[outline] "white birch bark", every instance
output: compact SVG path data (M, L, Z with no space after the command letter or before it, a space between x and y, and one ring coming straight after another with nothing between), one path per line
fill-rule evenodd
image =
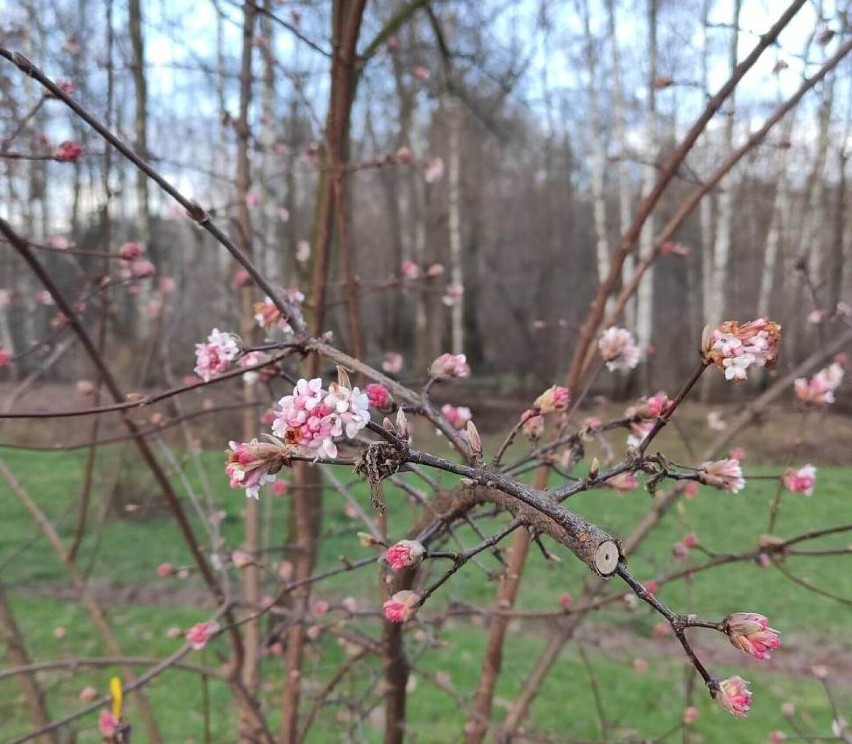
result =
M463 321L464 301L464 281L461 224L460 130L463 122L461 109L454 100L450 106L449 115L448 212L449 241L450 255L450 271L451 285L462 292L450 307L451 325L451 347L454 354L464 353L464 325Z
M608 20L608 32L611 61L611 81L609 87L612 93L613 121L613 136L619 157L616 168L618 184L617 194L618 202L619 234L624 235L629 227L632 215L631 192L628 164L625 156L627 152L626 117L620 55L616 32L616 13L613 0L606 0ZM636 302L635 297L629 300L625 307L625 323L629 329L636 326ZM622 269L622 280L625 284L632 275L635 262L632 254L626 257Z
M736 181L733 175L729 174L721 181L717 207L715 238L705 305L705 324L716 324L726 319L726 293L728 269L730 260ZM734 91L728 101L722 142L720 148L719 159L727 158L733 150L734 120L736 107ZM737 52L739 36L739 18L741 7L741 0L734 1L731 36L729 50L729 69L732 73L737 63Z
M654 185L656 178L657 139L656 100L654 81L657 76L657 33L656 24L657 0L648 0L648 38L649 42L648 99L645 120L645 163L642 170L642 180L641 195L643 199L649 194ZM643 350L650 346L653 329L654 295L654 266L650 265L637 291L636 334L638 345ZM653 250L655 230L655 218L652 212L645 223L640 234L639 249L639 259L648 256Z
M610 261L607 228L606 206L604 188L605 162L605 146L601 123L600 106L597 85L598 68L593 37L591 29L590 12L587 0L582 0L578 4L578 11L581 15L584 32L584 54L587 70L587 93L589 109L589 130L592 154L591 161L591 183L594 225L596 238L596 260L598 281L603 282L608 275Z

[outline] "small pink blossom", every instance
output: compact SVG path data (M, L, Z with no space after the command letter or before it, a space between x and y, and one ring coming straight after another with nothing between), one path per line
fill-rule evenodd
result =
M639 487L639 483L634 473L628 472L621 472L611 477L604 482L604 485L614 489L621 493L633 491Z
M835 362L817 373L809 381L805 378L797 378L794 382L794 389L798 398L804 402L819 405L834 403L835 399L834 391L840 386L844 376L844 369L839 363Z
M719 411L709 411L706 417L708 428L715 431L723 431L728 427L727 423L723 420L722 415Z
M563 411L567 410L570 400L570 390L566 387L553 385L538 396L534 403L534 408L542 414L547 414L558 411Z
M396 151L391 158L393 163L400 165L409 165L413 159L413 153L409 147L403 146Z
M467 422L471 420L472 416L470 409L463 406L454 406L448 403L441 406L441 411L445 417L449 420L453 427L460 430L466 426Z
M403 356L396 352L386 352L381 363L382 370L388 374L397 375L401 372L404 363Z
M572 598L569 593L563 592L559 598L559 603L561 607L565 610L569 610L572 604Z
M246 354L240 358L239 367L248 370L242 376L243 381L249 385L254 385L259 381L264 382L271 379L273 372L270 367L252 368L262 364L266 364L271 361L271 357L263 351L254 351Z
M62 626L58 626L53 629L53 634L56 639L61 640L65 638L67 634L66 629Z
M80 158L83 153L83 147L79 143L72 141L64 141L53 152L53 159L59 162L75 162Z
M445 271L444 266L440 263L433 263L427 268L426 273L427 278L436 278L443 275Z
M640 361L640 351L629 331L623 328L613 326L607 329L602 333L598 343L598 349L607 367L610 371L634 369Z
M283 496L287 493L289 488L289 484L285 481L280 480L276 480L271 486L272 493L276 496Z
M385 560L392 569L399 570L416 566L422 561L425 554L425 549L423 545L417 541L409 540L403 540L394 544L386 551Z
M739 676L733 676L720 682L715 697L716 701L722 709L728 712L735 717L743 717L748 714L752 700L752 695L747 686L748 683Z
M730 455L730 459L736 460L740 462L745 459L745 450L741 447L736 447L731 450Z
M696 496L698 492L698 484L694 481L689 481L684 485L683 490L684 495L688 500L692 500Z
M392 400L390 393L384 385L376 383L371 383L366 386L365 390L371 407L381 409L385 409L390 407Z
M70 80L66 79L61 79L56 82L58 86L62 92L69 96L73 95L75 91L75 86Z
M770 744L782 744L787 741L787 737L785 733L779 730L774 730L776 731L771 732L769 742L770 740Z
M239 339L233 334L222 332L214 328L205 344L196 344L196 365L194 371L201 379L207 382L212 378L228 370L233 362L240 353L240 346Z
M109 740L117 734L121 722L116 718L115 718L110 710L105 709L100 712L98 722L98 728L101 735Z
M139 244L135 242L127 242L120 246L119 253L120 258L127 261L134 261L140 258L144 251L143 247Z
M173 566L169 563L165 562L158 565L156 569L157 573L161 578L165 578L171 576L173 573Z
M444 294L442 297L442 302L445 306L450 307L454 306L462 300L464 293L464 287L460 284L448 284Z
M816 482L816 468L812 465L808 464L797 470L791 468L786 470L783 476L783 483L785 488L789 491L795 493L802 493L806 496L811 496Z
M214 621L209 621L195 624L186 634L186 639L192 648L197 651L202 650L210 639L219 629L219 624Z
M412 591L404 590L396 593L388 600L383 605L385 618L390 622L397 623L403 623L410 619L415 614L420 601L420 595Z
M702 483L733 493L737 493L744 488L745 482L740 464L737 460L731 458L703 463L698 473L700 479Z
M522 413L521 418L522 423L521 426L524 435L532 441L536 441L540 438L544 431L545 424L544 417L538 414L535 409L528 409Z
M0 347L0 368L6 367L10 365L12 359L12 355L8 349L4 347Z
M82 688L78 696L81 701L87 703L93 701L97 696L97 689L91 686L87 686Z
M627 438L627 447L639 448L645 439L654 427L654 420L646 420L644 421L635 421L630 423L630 433Z
M403 276L407 279L411 280L415 280L419 278L421 272L420 267L417 263L411 260L404 260L401 266Z
M437 182L443 177L444 171L444 163L442 158L438 157L427 158L424 164L424 178L427 183L431 184Z
M759 613L731 613L725 620L725 630L729 637L730 642L738 649L758 659L767 660L771 656L770 651L780 647L780 636L777 630L769 627L767 618Z
M143 259L131 262L130 267L130 273L135 278L146 278L152 276L156 273L156 266L149 260Z
M429 80L431 76L430 71L426 68L422 66L415 66L411 71L413 77L422 82L425 82Z
M430 367L429 372L429 376L437 380L453 378L462 378L470 376L470 368L466 361L466 354L452 354L446 353L441 355L433 361Z
M644 587L650 596L655 596L659 588L658 582L651 580L644 583Z
M251 277L247 270L241 267L234 271L231 282L232 288L238 288L251 286L252 282Z
M243 568L254 564L254 559L251 553L242 549L235 549L231 554L231 561L236 568Z
M247 498L258 499L260 486L275 481L275 474L290 462L290 452L281 442L262 442L254 439L249 442L230 441L230 448L226 453L227 457L225 471L232 488L245 488Z
M699 543L698 537L693 533L687 533L682 539L683 544L689 549L696 547Z
M683 723L686 725L691 725L697 720L699 716L699 710L695 707L692 706L685 708L683 715Z

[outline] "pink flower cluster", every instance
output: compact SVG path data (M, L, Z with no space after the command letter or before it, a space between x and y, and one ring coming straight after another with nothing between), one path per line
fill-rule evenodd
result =
M448 403L442 406L441 411L446 418L447 418L454 428L458 429L462 429L466 426L467 422L471 420L472 416L470 408L462 406L454 406Z
M394 544L386 551L385 560L392 569L399 570L416 566L421 562L425 554L425 548L420 542L411 540L403 540Z
M698 473L701 482L707 485L713 486L721 490L736 493L743 489L745 485L741 466L739 461L732 458L703 463Z
M722 709L737 717L743 717L748 714L752 700L752 695L747 686L749 684L739 676L734 676L719 682L719 688L716 693L715 699Z
M767 618L759 613L731 613L725 620L725 631L728 635L731 643L740 650L760 660L766 660L770 658L770 651L776 649L780 646L780 636L778 631L770 627Z
M759 318L741 326L735 321L727 321L705 335L703 346L705 362L716 364L725 374L727 380L746 380L748 368L752 366L773 366L777 361L780 336L780 326L766 318Z
M816 482L816 468L812 465L808 464L796 470L792 468L786 470L783 476L783 483L785 488L789 491L795 493L802 493L806 496L811 496Z
M240 355L239 339L233 334L222 332L217 329L213 329L206 343L196 345L196 364L194 371L205 382L229 369L234 360Z
M544 431L545 423L544 417L538 414L537 409L528 409L521 414L521 428L525 436L532 441L536 441L540 438Z
M794 387L797 397L804 402L819 405L835 403L834 391L840 386L844 376L843 366L835 362L818 372L809 381L805 378L797 378L794 382Z
M672 550L673 557L677 560L682 560L688 557L690 550L694 548L698 545L698 537L693 533L688 533L679 541L674 544Z
M287 333L292 331L289 321L276 306L271 298L267 297L264 301L254 304L255 320L262 329L267 330L277 327ZM305 298L303 293L296 289L291 289L286 292L286 297L290 303L299 306L303 303Z
M607 367L610 371L634 369L638 364L641 356L640 351L629 331L623 328L614 326L605 330L601 335L598 342L598 349Z
M466 361L466 354L454 354L444 353L434 360L430 366L429 373L430 377L437 380L453 378L463 378L470 376L470 368Z
M321 456L332 458L337 457L337 447L333 438L344 436L351 439L370 421L368 396L357 387L351 388L339 383L332 383L327 391L319 377L309 381L304 379L299 380L293 393L280 399L277 404L279 409L272 425L273 433L289 444Z

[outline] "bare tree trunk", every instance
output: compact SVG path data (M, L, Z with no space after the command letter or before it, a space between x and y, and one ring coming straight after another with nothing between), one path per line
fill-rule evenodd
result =
M460 137L463 121L463 111L456 101L452 101L448 111L449 139L448 188L448 210L451 281L452 286L462 293L451 306L451 349L454 354L463 354L465 349L464 328L464 280L462 246L461 209Z
M144 42L142 26L142 14L140 0L129 0L128 6L129 18L129 31L132 54L132 71L134 90L134 141L136 151L144 160L149 158L147 137L148 103ZM147 247L151 260L159 264L159 252L152 242L148 176L140 170L137 170L135 187L136 213L136 241ZM148 332L148 317L145 311L150 295L150 283L143 282L136 306L138 327L143 338Z
M619 156L617 165L619 230L619 234L623 234L628 230L631 219L631 192L628 165L626 158L627 148L627 134L624 94L621 69L621 63L616 30L616 14L613 0L606 0L608 18L609 42L611 57L612 80L609 86L612 92L613 120L613 134ZM636 323L636 314L635 301L630 300L625 309L625 323L628 328L634 328ZM625 284L633 272L633 254L626 256L622 270L622 280Z
M356 52L366 0L335 0L332 10L333 21L332 38L333 54L329 100L325 132L325 168L318 187L317 222L311 297L314 309L312 332L319 337L325 329L326 297L335 221L345 219L345 167L348 157L349 122L357 81ZM299 614L307 613L310 597L310 584L306 581L312 574L316 559L316 544L322 516L321 481L317 469L303 464L295 469L295 487L292 499L291 528L296 550L295 580L306 582L293 592L293 611ZM299 709L302 685L301 674L306 629L298 621L288 630L285 660L287 672L282 703L281 733L284 744L295 744L298 740ZM319 358L315 355L308 359L306 371L311 378L318 373Z
M648 69L648 101L645 123L645 163L643 170L641 196L644 200L651 192L656 181L657 139L656 85L657 71L657 0L649 0L647 14L649 50ZM654 267L650 267L637 293L636 330L638 344L643 353L650 346L653 332L654 300ZM640 234L638 256L640 260L652 254L654 248L655 216L651 210Z
M732 176L728 176L722 181L718 204L718 210L711 269L707 296L705 300L705 324L716 324L726 319L726 292L733 224L736 185ZM721 151L723 159L729 157L733 149L735 106L735 91L730 97L725 115L724 140L717 149ZM729 65L732 72L736 68L739 33L739 19L742 0L735 0L733 7L732 27L729 51Z
M255 3L245 2L243 18L239 108L235 129L237 137L237 154L235 188L240 249L249 257L254 253L252 226L248 203L251 180L251 166L249 154L251 131L248 115L252 97L253 43L257 12ZM244 623L244 651L240 673L242 683L247 695L256 699L260 683L261 628L259 618ZM257 555L260 549L260 509L258 500L247 498L244 508L244 533L243 548L251 555ZM252 616L260 604L262 591L260 566L250 562L240 573L243 598L248 607L247 614ZM255 328L251 287L241 287L240 292L240 325L242 338L250 343ZM254 388L244 383L243 394L245 405L242 424L244 442L255 436L257 422L254 407ZM244 744L250 744L257 740L256 722L246 709L240 709L239 740Z
M832 240L832 257L830 277L828 288L828 310L833 312L841 298L842 294L845 260L844 262L844 245L845 217L848 207L846 200L846 170L850 152L843 148L838 154L838 181L836 189L836 202L834 212L834 226Z
M597 278L600 283L605 279L609 271L609 246L607 233L606 203L604 190L605 152L598 94L598 80L599 70L592 33L588 0L581 0L578 10L581 14L584 32L584 53L588 76L587 93L589 103L590 119L588 129L592 144L591 171L591 183L594 225L596 237L596 252Z

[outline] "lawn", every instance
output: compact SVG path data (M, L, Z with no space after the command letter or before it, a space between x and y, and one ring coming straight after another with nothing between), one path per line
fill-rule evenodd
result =
M704 741L763 742L774 728L790 731L780 712L781 702L795 701L800 722L809 731L829 735L832 712L809 666L820 663L839 673L833 687L841 708L852 713L850 678L843 666L852 656L848 606L807 591L772 569L741 562L662 587L658 596L673 608L717 620L732 610L766 613L786 641L771 661L760 663L738 654L717 634L696 635L705 660L718 675L739 674L750 680L756 697L750 718L737 721L720 712L698 684L693 701L702 714L692 728ZM117 446L99 452L89 532L77 559L105 604L126 655L163 656L177 649L182 641L168 637L169 628L186 628L208 617L212 607L198 602L202 594L198 576L159 578L156 567L166 561L178 568L191 565L172 519L156 507L155 488L146 472L132 462L132 453ZM619 600L584 624L581 637L589 664L584 663L575 645L568 644L533 706L529 728L612 742L632 735L653 739L676 727L682 714L685 665L673 637L654 638L657 617L644 608L629 613ZM465 717L463 706L475 684L488 631L479 622L461 618L432 623L448 603L490 604L495 585L487 576L499 563L486 553L477 567L457 573L420 613L421 630L408 636L408 650L415 667L415 688L408 701L412 742L458 742ZM84 611L62 588L67 584L63 567L11 490L0 483L0 562L3 579L36 661L92 656L105 653ZM741 494L725 494L706 488L671 512L629 564L641 579L655 579L674 568L670 547L688 531L698 535L703 550L726 553L750 549L766 527L768 506L776 491L773 480L752 480ZM205 694L200 678L175 669L159 677L148 692L167 742L202 741L206 714L213 742L233 742L233 719L224 685L213 680ZM1 457L68 541L73 533L85 457L82 452L42 453L5 450ZM786 494L775 533L783 537L848 521L852 468L823 467L813 498ZM210 508L224 511L220 533L225 551L239 545L243 494L226 488L219 452L201 454L202 475L187 456L168 465L181 492L203 493L203 480L210 479ZM554 611L563 591L578 597L588 571L560 546L547 545L562 559L556 564L533 552L518 607ZM512 699L549 635L553 620L513 621L497 696L497 716ZM651 502L644 490L624 495L606 489L580 497L571 507L622 538ZM327 495L320 570L339 566L341 554L352 560L372 554L358 543L359 522L347 516L341 496ZM41 676L53 717L79 708L78 692L88 684L104 692L110 670L45 671ZM323 709L310 741L380 740L379 715L357 722L336 697ZM848 558L788 558L786 568L820 588L843 597L852 596ZM317 587L315 595L335 605L351 595L364 610L374 609L376 571L369 567L330 578ZM334 673L347 650L325 633L310 646L305 672L314 690ZM0 740L8 741L29 729L16 684L0 681ZM264 526L274 546L285 540L287 499L263 493ZM376 660L364 660L341 687L341 700L377 684L381 674ZM405 494L387 489L391 537L401 537L413 512ZM282 689L281 661L272 655L267 662L266 705L274 711ZM336 469L362 507L369 511L369 494L346 469ZM602 733L588 679L591 672L602 692L607 728ZM93 714L75 723L80 743L98 741ZM216 667L224 645L220 640L193 658ZM810 549L848 545L848 534L809 543ZM376 637L379 623L367 617L359 629ZM103 493L113 493L112 510L104 517ZM775 472L763 466L746 470L747 476ZM479 523L484 531L503 522L496 519ZM144 731L137 725L134 742L144 741ZM681 741L680 728L669 740ZM623 590L613 581L609 591Z

